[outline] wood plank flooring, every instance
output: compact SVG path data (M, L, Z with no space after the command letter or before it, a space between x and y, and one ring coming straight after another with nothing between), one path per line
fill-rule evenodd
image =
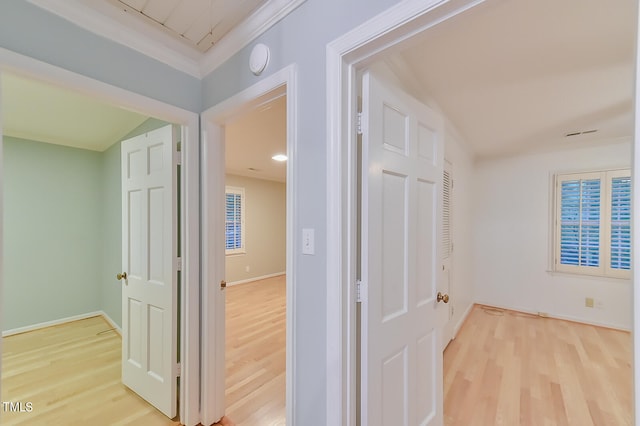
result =
M444 412L446 426L532 425L613 426L632 425L632 350L630 333L552 319L546 319L508 311L497 311L475 306L455 340L451 342L444 354ZM3 344L2 401L31 402L34 410L27 413L2 412L2 425L177 425L123 386L120 381L121 339L110 327L103 318L98 317L5 338ZM285 285L283 276L272 281L227 287L227 414L239 426L285 425Z
M111 327L102 316L87 319L4 338L2 358L2 401L32 403L32 412L11 412L0 409L1 425L141 425L162 426L180 424L167 418L153 407L121 384L121 337L114 331L108 331Z
M445 425L452 426L522 425L617 426L632 425L632 343L630 333L565 321L475 306L455 340L450 343L444 354L444 403Z
M286 407L286 280L285 275L226 288L226 415L239 426L285 426Z

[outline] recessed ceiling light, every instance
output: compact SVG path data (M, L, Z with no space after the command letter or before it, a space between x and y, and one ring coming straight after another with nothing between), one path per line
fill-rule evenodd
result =
M287 160L287 156L283 154L277 154L272 157L272 159L276 161L283 162Z

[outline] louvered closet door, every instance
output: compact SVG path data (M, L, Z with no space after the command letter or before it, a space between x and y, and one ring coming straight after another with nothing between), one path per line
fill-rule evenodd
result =
M441 280L439 281L438 290L443 294L449 295L451 301L443 308L439 309L438 314L438 319L442 333L442 347L443 352L453 337L453 324L451 320L453 313L453 308L455 301L455 295L451 292L453 253L452 233L453 229L453 210L452 212L453 187L452 164L445 160L443 173L442 210L442 225L441 229L442 237L442 263Z

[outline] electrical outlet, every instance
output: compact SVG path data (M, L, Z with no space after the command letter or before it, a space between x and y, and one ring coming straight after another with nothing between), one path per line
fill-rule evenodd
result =
M592 308L594 307L594 299L590 297L586 297L585 300L585 307Z
M595 308L600 309L604 309L604 302L600 299L596 299L595 302Z
M250 267L248 264L245 268L246 273L247 272L250 272Z

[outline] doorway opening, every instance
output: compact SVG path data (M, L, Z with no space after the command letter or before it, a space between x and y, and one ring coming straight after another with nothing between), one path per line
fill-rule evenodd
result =
M337 215L356 210L345 195L353 190L355 169L352 160L356 144L356 110L357 82L354 76L364 67L406 47L419 45L417 35L430 29L482 3L489 4L481 1L455 1L428 5L414 2L392 8L395 18L387 19L392 13L388 12L359 27L358 31L344 36L329 45L327 62L331 65L328 78L329 101L327 107L328 122L330 126L331 148L327 151L333 154L329 159L329 196L338 208L329 208L328 217L334 216L335 226L329 229L329 246L340 246L342 250L329 253L328 273L330 282L336 282L329 288L329 300L343 301L338 309L328 303L327 322L331 342L336 342L337 347L334 354L344 362L332 370L330 375L347 379L335 381L327 378L328 400L327 417L331 423L348 422L356 417L350 407L357 407L354 395L354 385L357 381L354 347L357 347L355 333L356 315L353 302L356 292L352 291L355 273L352 266L358 263L351 242L355 234L354 223ZM454 160L457 176L465 176L465 165ZM429 75L430 70L426 69L420 76ZM456 310L455 316L459 316L464 309ZM400 71L408 71L401 62ZM412 93L419 93L419 88L413 87ZM426 49L420 52L427 59ZM464 253L459 251L456 255L462 257ZM437 87L449 88L446 84ZM349 259L345 263L340 259ZM479 14L483 7L478 7ZM434 29L433 35L439 32Z
M109 346L109 361L104 353L94 357L89 354L74 361L68 356L60 357L61 375L65 362L79 365L103 360L94 367L114 372L117 379L113 384L128 397L138 401L138 407L160 420L170 420L120 384L121 359L121 286L116 277L122 270L121 239L121 170L120 141L139 133L144 133L173 121L182 124L183 150L193 153L192 146L197 147L197 115L31 60L22 59L21 64L11 66L11 72L2 73L3 84L8 78L13 89L3 88L3 187L5 229L26 229L32 224L29 239L3 234L5 250L2 280L2 330L7 339L29 341L31 333L49 336L64 335L68 327L79 332L71 342L77 346L90 341ZM195 424L199 421L197 398L193 399L192 387L198 387L198 353L184 348L199 342L197 332L182 333L181 401L179 417L183 424ZM70 103L58 102L57 106L76 121L56 122L57 114L50 114L49 121L39 125L30 122L31 130L49 129L48 135L21 133L14 114L23 108L34 113L42 104L19 103L42 91L45 98L55 92ZM175 319L173 326L183 331L199 315L194 296L198 291L198 276L193 275L190 263L182 272L182 288L180 297L176 294L175 303L181 303L182 322ZM29 378L7 373L12 363L3 363L3 401L14 401L20 394L15 386L25 391L29 388ZM93 138L83 119L113 114L122 127L110 133ZM19 60L12 53L0 52L0 68ZM44 416L60 416L61 402L39 412ZM15 357L19 344L3 345L3 355ZM193 230L182 226L181 242L190 242ZM22 285L26 275L31 275L30 290ZM21 99L9 98L11 90L16 89ZM183 252L193 253L193 245L183 245ZM79 391L68 396L82 398L87 393ZM62 348L64 338L52 343ZM15 308L19 301L23 309L19 313ZM87 392L96 392L94 382ZM182 224L193 224L183 216ZM60 134L72 135L64 141ZM79 109L71 105L80 101Z
M227 283L225 295L225 414L239 425L286 425L286 167L286 95L282 95L228 120L225 125L225 279Z
M295 265L293 255L293 228L295 141L295 66L290 66L274 74L203 113L203 236L203 280L210 284L203 288L203 423L213 423L225 415L237 422L251 424L267 421L282 425L294 416L292 367L295 357L293 341L294 331ZM276 154L286 155L286 161L278 163ZM264 250L260 260L254 256Z

